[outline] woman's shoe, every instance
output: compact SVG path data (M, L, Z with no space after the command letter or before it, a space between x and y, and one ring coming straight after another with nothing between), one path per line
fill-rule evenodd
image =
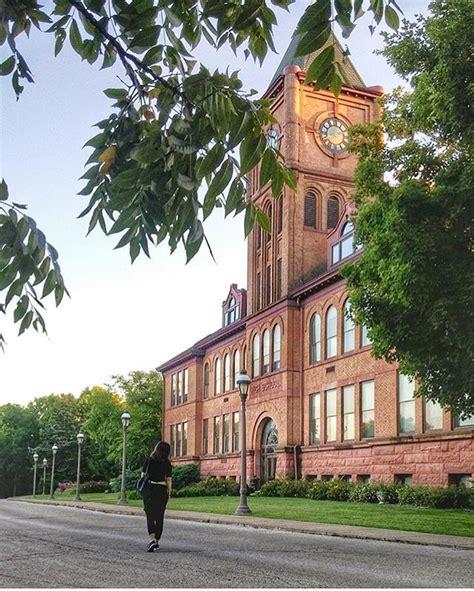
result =
M147 552L153 552L157 546L158 547L159 547L157 542L155 541L157 540L151 540L148 544L147 548Z

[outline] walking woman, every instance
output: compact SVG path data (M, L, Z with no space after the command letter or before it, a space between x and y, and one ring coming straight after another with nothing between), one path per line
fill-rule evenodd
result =
M159 541L162 536L164 515L167 503L172 491L172 467L169 460L170 450L170 445L166 442L160 441L144 464L142 476L148 475L148 480L143 492L144 508L146 514L149 539L147 551L152 552L159 547Z

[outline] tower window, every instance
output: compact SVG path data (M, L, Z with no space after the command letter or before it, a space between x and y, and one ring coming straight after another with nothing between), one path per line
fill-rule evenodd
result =
M327 203L327 229L329 230L335 228L339 219L340 215L339 199L335 196L330 196Z
M316 197L313 193L309 193L305 195L304 202L304 226L311 228L316 228Z

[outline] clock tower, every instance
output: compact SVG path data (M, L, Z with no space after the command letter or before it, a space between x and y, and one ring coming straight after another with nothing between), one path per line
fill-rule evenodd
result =
M383 92L381 87L367 87L348 58L343 55L343 51L335 36L331 35L324 47L312 54L304 57L294 57L299 37L294 37L279 66L265 95L272 100L272 110L277 122L266 131L268 144L279 151L284 161L297 175L297 190L292 192L286 186L278 200L272 197L270 186L259 186L259 167L249 173L249 197L271 218L272 226L270 235L255 225L248 239L248 312L252 314L285 297L308 280L325 272L328 267L328 235L345 213L353 191L356 157L348 152L348 129L355 124L370 123L378 117L378 107L376 100ZM328 89L315 90L314 86L305 84L305 72L317 54L331 44L335 44L336 58L344 84L338 99Z

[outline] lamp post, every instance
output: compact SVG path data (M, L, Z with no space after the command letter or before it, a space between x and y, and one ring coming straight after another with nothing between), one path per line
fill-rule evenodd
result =
M79 489L80 485L80 473L81 451L81 446L83 442L84 438L84 434L80 431L77 435L78 451L77 469L76 488L75 501L81 501Z
M54 491L53 487L54 479L55 459L58 448L58 447L55 443L52 447L52 462L51 477L50 492L49 499L54 499Z
M42 493L44 497L45 494L45 490L46 474L47 464L47 460L45 457L43 460L43 489Z
M123 427L123 445L122 468L122 475L120 497L118 504L123 505L127 505L128 503L126 495L126 464L127 442L127 430L129 426L130 422L130 414L126 411L124 411L121 416Z
M239 504L235 512L238 515L247 515L252 513L247 503L247 486L246 463L246 457L247 453L246 446L246 403L250 382L251 381L245 369L242 369L237 379L237 385L238 385L241 402L241 472L240 495L240 499Z
M36 495L36 482L37 470L38 454L35 452L33 455L34 463L34 467L33 486L33 497L37 496Z

